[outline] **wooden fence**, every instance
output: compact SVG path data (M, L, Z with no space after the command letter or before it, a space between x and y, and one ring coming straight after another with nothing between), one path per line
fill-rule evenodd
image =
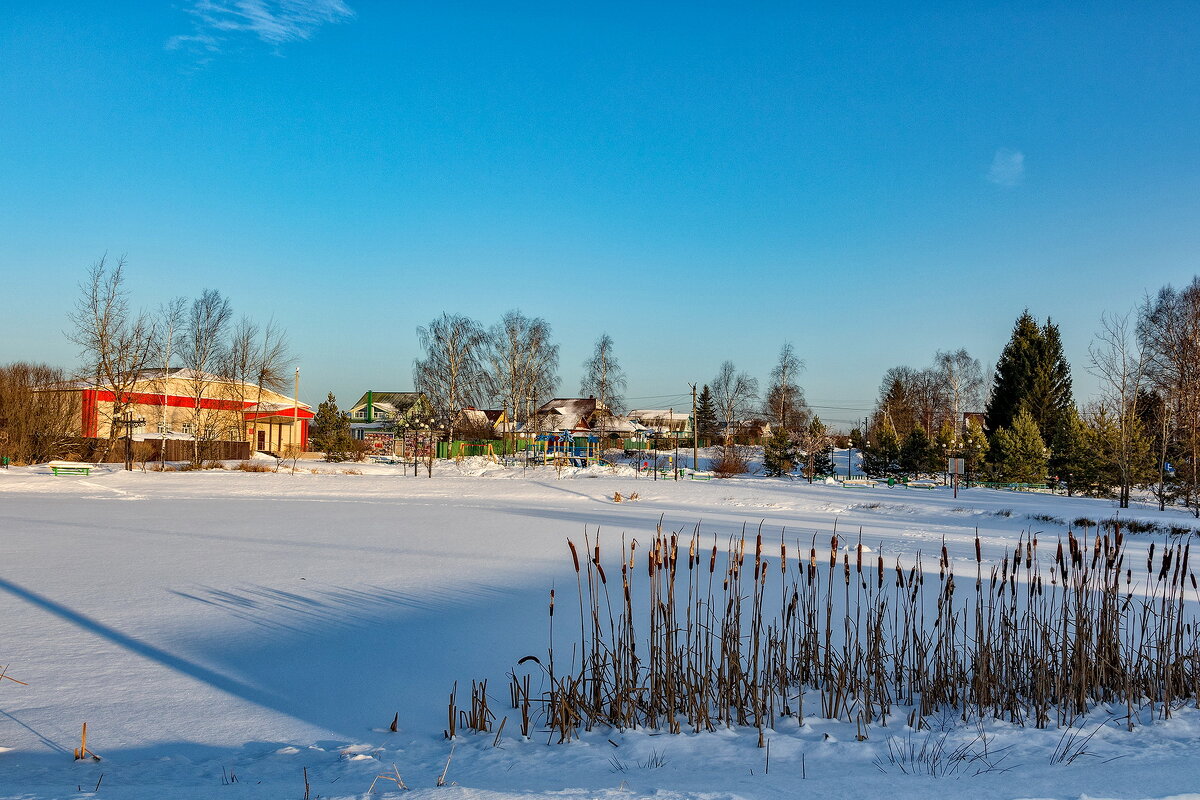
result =
M135 461L164 461L163 450L165 446L165 460L180 462L193 460L196 443L190 440L168 439L148 439L133 442ZM250 456L250 443L245 441L221 441L203 441L199 443L199 456L201 461L218 460L247 460ZM108 439L83 439L80 456L82 461L97 461L102 459L106 463L123 463L125 459L125 440L117 439L105 454Z

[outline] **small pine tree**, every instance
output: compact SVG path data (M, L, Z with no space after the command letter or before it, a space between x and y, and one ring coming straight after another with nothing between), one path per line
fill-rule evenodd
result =
M940 427L933 441L933 445L935 453L940 455L955 454L961 449L961 442L957 439L953 423L947 419ZM947 466L939 461L938 467L938 471L944 470Z
M967 481L975 479L985 467L985 463L989 448L987 438L978 422L972 418L965 427L961 444L961 449Z
M796 452L796 446L788 432L782 427L774 428L771 435L764 445L764 473L769 476L778 476L790 473L795 466Z
M891 424L885 420L872 434L863 448L862 469L868 476L888 476L897 474L900 454L900 440Z
M1035 422L1030 414L1022 408L1015 418L1011 428L1002 428L996 432L993 443L994 459L1003 480L1016 482L1033 483L1045 481L1048 465L1048 454L1043 440Z
M704 385L698 398L695 425L699 436L704 442L707 447L719 434L717 417L714 400L708 385Z
M334 394L330 392L326 401L320 404L312 422L312 442L316 449L325 452L325 461L330 462L339 462L347 460L354 448L354 444L349 421L339 410Z
M1120 419L1109 409L1101 405L1090 410L1086 419L1080 419L1078 414L1072 412L1070 429L1071 435L1067 440L1073 448L1066 465L1075 470L1068 479L1069 488L1073 479L1077 489L1103 497L1111 496L1116 489L1123 507L1128 507L1128 498L1131 487L1154 479L1153 460L1150 450L1151 439L1145 432L1141 422L1133 414L1129 415L1123 433Z
M1087 492L1098 482L1097 477L1094 434L1083 421L1073 407L1068 413L1060 430L1053 465L1057 478L1065 484L1069 496L1078 491Z
M937 471L937 455L934 451L933 443L929 438L921 424L916 424L904 441L900 449L899 460L899 468L902 473L914 476Z
M848 438L849 440L849 446L856 449L863 449L865 445L865 438L861 430L856 427L851 430Z
M806 457L806 472L810 482L817 476L829 475L834 472L833 463L829 450L831 442L828 430L819 417L813 417L804 430L804 446Z

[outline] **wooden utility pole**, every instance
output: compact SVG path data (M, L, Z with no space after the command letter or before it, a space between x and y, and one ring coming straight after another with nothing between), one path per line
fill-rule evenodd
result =
M693 472L698 471L698 428L696 383L690 383L692 399L692 411L693 439Z

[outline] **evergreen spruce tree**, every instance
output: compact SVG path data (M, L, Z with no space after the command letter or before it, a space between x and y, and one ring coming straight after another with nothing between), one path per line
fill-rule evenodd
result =
M947 418L940 427L934 440L935 451L941 454L952 453L957 452L961 447L961 443L956 436L953 422Z
M1120 446L1120 432L1117 420L1106 408L1100 407L1093 410L1086 423L1090 434L1089 438L1095 466L1095 472L1092 484L1092 492L1098 496L1107 497L1112 493L1112 489L1120 483L1120 473L1117 465Z
M1077 492L1088 492L1097 484L1095 437L1093 431L1085 424L1076 410L1072 407L1060 429L1057 448L1052 458L1055 477L1065 484L1069 497Z
M1074 406L1070 368L1065 358L1058 326L1048 320L1041 329L1037 352L1038 357L1035 363L1030 387L1025 400L1025 408L1029 411L1046 442L1053 447L1055 434L1066 421Z
M975 419L971 419L965 427L961 444L961 452L964 459L964 466L968 482L979 479L978 477L984 469L989 447L987 439L980 425Z
M901 446L899 456L899 469L901 473L914 476L924 473L937 472L936 456L932 442L921 425L917 423L908 435Z
M778 476L790 473L795 466L796 454L796 447L789 432L782 427L775 427L764 445L764 473L769 476Z
M1003 428L996 432L993 443L994 458L1002 480L1026 483L1037 483L1046 480L1048 464L1046 447L1036 424L1028 411L1021 409L1014 419L1011 428Z
M917 423L917 410L909 389L912 382L912 370L901 368L905 371L898 375L899 370L890 370L885 377L885 384L881 389L877 415L886 419L895 430L899 438L905 439ZM901 379L907 376L907 382Z
M885 420L874 431L863 449L862 468L867 475L874 476L888 476L897 474L900 453L900 440L891 424Z
M835 472L830 450L830 439L828 430L819 417L814 417L806 427L805 436L805 442L807 450L807 470L810 480L817 476L831 475Z
M1011 426L1029 386L1036 356L1037 342L1040 332L1035 320L1026 310L1015 323L1012 334L997 363L992 391L985 412L985 419L988 430L995 432Z
M936 461L935 468L931 472L948 472L947 459L951 457L962 457L962 442L956 435L952 419L946 419L942 424L932 442L933 457Z
M1116 491L1123 502L1122 507L1128 507L1128 494L1131 486L1152 481L1156 477L1151 449L1152 439L1145 431L1142 422L1132 414L1126 421L1125 435L1126 441L1122 444L1122 430L1119 417L1110 409L1100 405L1092 410L1084 424L1087 434L1086 439L1091 470L1089 488L1096 496L1109 497Z
M994 385L986 410L987 428L993 432L1012 427L1016 417L1022 409L1029 413L1044 441L1054 447L1062 443L1057 440L1068 421L1068 415L1074 404L1070 369L1064 357L1059 329L1049 319L1041 328L1026 310L1014 325L1013 333L997 364Z
M704 385L697 401L696 419L695 423L699 437L703 440L706 446L710 444L719 435L718 422L715 405L709 386Z
M320 404L312 422L312 443L315 449L325 452L325 461L330 462L346 461L353 447L353 438L351 433L350 422L339 410L334 394L330 392L326 401Z

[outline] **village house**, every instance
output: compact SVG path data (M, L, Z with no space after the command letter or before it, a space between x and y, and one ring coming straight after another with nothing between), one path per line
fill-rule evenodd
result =
M401 425L411 417L432 415L433 411L432 406L423 392L400 392L367 390L361 398L345 413L352 422L368 425L381 424L380 427Z
M269 389L184 368L144 370L121 397L123 407L120 413L145 422L125 428L114 416L116 394L110 389L90 381L80 381L48 387L42 391L77 393L80 412L78 433L83 438L110 439L115 424L118 435L130 434L135 439L168 438L208 441L250 442L256 450L279 452L293 443L307 449L308 423L314 416L309 405Z
M632 421L629 417L611 412L607 406L593 397L585 398L555 398L542 405L524 427L524 432L538 434L559 433L569 431L574 435L584 435L602 433L614 438L642 436L644 428Z
M653 438L692 439L692 416L688 413L666 409L638 409L629 411L628 417L633 421L649 429Z

